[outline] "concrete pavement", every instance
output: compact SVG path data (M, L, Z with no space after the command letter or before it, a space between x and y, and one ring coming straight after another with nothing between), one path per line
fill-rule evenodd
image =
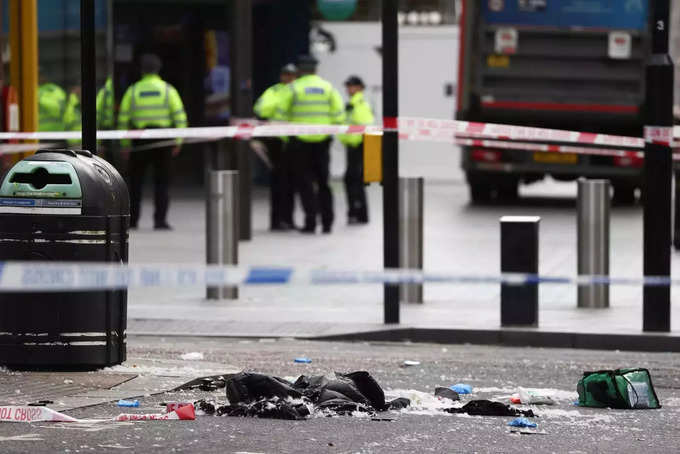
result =
M235 364L239 368L293 379L301 374L313 375L358 370L370 371L389 396L407 396L413 401L411 409L380 414L389 421L376 421L360 417L315 417L302 421L286 421L231 417L200 416L194 421L156 421L116 423L68 423L0 424L0 450L4 453L42 452L133 452L156 453L182 452L219 453L318 453L507 452L597 452L656 453L675 452L680 441L676 425L680 412L680 354L648 353L399 343L339 342L315 342L280 339L139 338L134 336L129 340L134 357L171 362L209 376L213 368L196 361L179 361L182 353L201 352L208 364ZM663 407L658 410L615 410L574 407L576 384L584 370L610 369L621 367L645 367L650 369L657 393ZM438 408L448 406L432 397L435 386L447 386L465 382L473 387L473 395L462 396L463 403L473 399L490 399L506 403L519 386L542 389L556 398L556 406L533 406L538 427L545 435L512 435L507 425L511 418L443 414ZM140 396L140 408L120 408L111 403L68 411L69 415L80 418L109 418L121 413L149 413L161 411L160 403L208 398L220 403L226 402L224 388L213 392L189 391ZM152 380L162 380L163 370L155 374L153 369L143 368L141 374ZM309 364L295 364L292 358L304 355L313 361ZM419 361L419 366L402 367L404 360ZM140 365L133 359L126 366Z
M241 288L238 301L205 301L203 288L131 291L129 301L129 333L318 337L387 329L382 323L382 288L378 285L355 285L351 286L309 287L252 286ZM425 194L425 268L429 270L486 275L499 273L499 217L503 215L541 215L540 270L542 274L574 275L576 271L575 183L546 182L523 188L521 201L511 206L471 206L468 202L467 188L461 179L426 181ZM337 181L334 186L337 220L332 235L305 236L295 232L273 233L268 231L268 209L266 192L256 191L253 203L253 241L240 243L240 264L375 270L382 268L381 188L375 185L368 187L372 223L359 227L346 225L344 192ZM642 289L638 287L612 287L611 308L602 310L576 308L576 287L563 285L542 285L540 289L540 327L529 332L637 335L641 333ZM425 305L402 304L402 327L424 329L495 330L499 328L499 285L455 285L433 284L425 287ZM141 229L131 234L131 262L169 262L202 263L205 256L203 193L196 191L175 191L169 219L176 229L171 232L150 231L151 205L146 201ZM611 231L611 275L638 277L642 275L642 209L637 207L613 207ZM673 321L680 318L680 309L675 304ZM675 269L680 263L680 255L673 254ZM679 334L675 328L671 336Z

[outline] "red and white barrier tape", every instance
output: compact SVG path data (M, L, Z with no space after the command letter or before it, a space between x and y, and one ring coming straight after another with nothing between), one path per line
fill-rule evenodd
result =
M475 138L498 140L517 140L530 142L555 143L631 148L641 148L645 145L642 138L619 136L541 128L437 119L401 117L399 118L383 118L383 127L360 125L325 125L278 123L243 123L233 126L149 129L145 130L103 130L97 132L97 138L106 140L137 139L218 138L226 137L237 138L270 137L316 134L338 134L376 132L384 130L397 130L408 133L421 140L452 139L456 137ZM82 134L78 131L66 131L64 132L0 132L0 140L20 139L25 140L57 140L78 139Z
M53 143L27 144L19 144L13 143L11 144L4 144L0 145L0 154L9 154L25 152L31 151L35 150L39 148L51 148L57 145Z
M112 140L130 139L141 140L185 139L206 140L226 138L249 139L259 137L274 137L321 134L328 135L360 133L375 133L398 130L401 138L405 140L445 142L476 146L486 146L484 141L493 141L494 148L521 149L532 151L557 152L619 156L624 156L628 152L636 153L644 147L645 140L663 144L670 143L670 136L680 137L680 128L646 128L645 138L631 137L552 129L437 119L401 117L383 119L383 126L365 125L326 125L275 123L264 123L257 121L239 121L238 125L228 126L153 129L141 130L107 130L97 131L97 139ZM62 132L0 132L0 140L56 140L79 139L82 134L78 131ZM30 150L37 147L32 144L0 144L0 153L11 153Z
M166 413L150 414L121 414L111 419L77 419L44 406L0 406L0 422L22 422L26 423L37 422L60 422L93 423L132 421L169 420L195 420L195 410L193 404L190 404Z
M506 149L541 152L562 153L608 156L617 157L640 158L644 159L644 153L640 151L622 150L610 148L596 148L546 144L522 142L510 142L490 140L470 139L456 139L456 144L463 146L467 146L487 148Z
M644 141L647 143L651 143L659 145L670 146L673 140L674 128L666 126L644 126Z

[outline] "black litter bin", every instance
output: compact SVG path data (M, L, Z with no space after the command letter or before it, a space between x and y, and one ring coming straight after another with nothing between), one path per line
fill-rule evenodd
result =
M34 155L19 162L6 173L0 187L0 261L51 261L128 263L129 196L125 182L112 165L86 151L60 150L40 150ZM0 365L23 368L95 368L122 363L126 356L125 333L126 329L127 293L124 289L78 292L0 292Z

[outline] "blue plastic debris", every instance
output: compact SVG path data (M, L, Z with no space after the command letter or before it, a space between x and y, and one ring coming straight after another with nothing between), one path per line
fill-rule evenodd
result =
M463 384L459 384L461 383L450 386L450 389L458 393L459 394L471 394L472 392L472 387L471 385Z
M117 405L120 407L139 407L139 401L137 400L122 400L122 399L118 401Z
M312 360L308 358L304 357L297 357L299 358L295 358L294 361L296 363L302 363L307 364L312 363Z
M537 424L523 417L518 417L520 418L515 418L515 419L508 423L508 426L514 427L529 428L536 428Z

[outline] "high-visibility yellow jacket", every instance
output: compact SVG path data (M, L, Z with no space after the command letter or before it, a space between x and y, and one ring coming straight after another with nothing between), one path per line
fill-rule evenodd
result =
M289 89L288 84L282 83L278 83L273 85L263 92L256 102L253 109L258 118L277 121L285 121L287 118L278 107L282 101L282 97ZM278 138L284 142L288 142L288 136L281 136Z
M345 115L342 98L338 92L331 83L314 74L301 76L289 85L289 90L282 93L278 114L283 116L293 123L318 124L339 124L343 123ZM307 142L319 142L327 139L329 135L301 135L297 139Z
M127 89L121 102L118 117L118 129L170 128L169 127L183 128L187 127L187 118L182 101L176 89L171 85L164 81L157 74L146 74L137 82ZM129 140L121 141L123 146L129 146ZM177 143L181 145L181 139L177 139Z
M368 125L374 123L374 116L371 108L368 102L365 100L363 91L357 91L351 98L346 107L347 122L352 125ZM363 134L342 134L337 137L345 145L353 147L358 147L363 142Z
M38 86L38 131L65 131L64 115L66 107L67 97L66 92L60 87L53 83L46 83Z
M253 109L255 114L262 119L273 120L287 120L287 118L277 107L281 104L283 94L289 90L288 84L278 83L267 88L256 101Z
M114 106L114 96L113 83L111 77L108 77L105 82L104 86L98 91L96 99L97 128L104 130L115 129Z
M67 100L63 118L64 122L64 130L69 131L80 131L82 128L82 123L81 104L80 97L74 93L69 93ZM68 139L67 142L70 145L78 145L81 143L81 139Z

